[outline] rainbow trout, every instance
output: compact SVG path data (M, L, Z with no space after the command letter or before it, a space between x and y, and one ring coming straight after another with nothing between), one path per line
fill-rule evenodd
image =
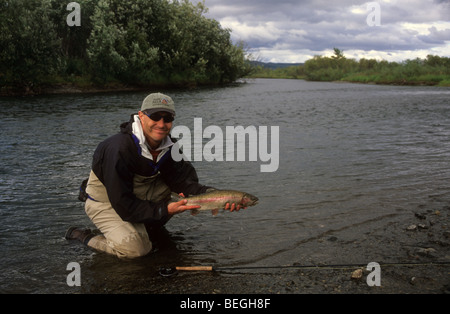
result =
M186 205L197 206L201 206L201 208L194 210L194 214L197 211L212 210L213 214L217 214L219 209L224 209L227 203L239 205L242 207L247 207L256 205L258 202L258 198L248 193L234 190L216 190L202 194L195 195L185 198L174 193L172 193L171 198L171 202L177 202L183 199L187 199L188 201Z

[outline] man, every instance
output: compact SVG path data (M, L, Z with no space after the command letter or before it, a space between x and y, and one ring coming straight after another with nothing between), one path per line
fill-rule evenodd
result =
M121 132L101 142L94 153L92 167L86 189L87 197L84 210L102 234L98 236L89 230L72 227L66 232L66 239L76 239L94 249L121 257L133 258L146 255L152 250L152 244L148 235L149 230L163 226L174 215L189 210L196 210L199 206L186 206L186 200L175 202L169 202L171 191L187 196L203 193L212 188L200 184L195 170L189 162L183 161L176 162L172 159L171 150L174 143L169 135L175 116L174 102L170 97L157 92L146 97L137 115L132 115L130 122L121 124ZM239 206L227 204L225 209L240 210Z

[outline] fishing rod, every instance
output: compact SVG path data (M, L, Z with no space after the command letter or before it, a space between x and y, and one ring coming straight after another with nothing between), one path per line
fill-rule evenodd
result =
M193 272L200 271L210 272L225 271L248 270L267 270L274 269L278 270L287 269L350 269L366 267L368 264L331 264L329 265L289 265L267 266L226 266L220 267L209 265L211 266L187 266L165 267L160 268L159 273L161 276L170 277L178 274L179 271ZM450 262L439 262L417 263L406 262L404 263L377 263L381 267L400 267L423 266L446 266L450 265Z

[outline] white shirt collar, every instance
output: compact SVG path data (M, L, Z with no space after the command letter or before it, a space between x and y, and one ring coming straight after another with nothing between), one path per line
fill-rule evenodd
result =
M139 145L140 145L143 157L153 160L153 158L150 152L150 149L143 132L141 122L138 115L134 115L134 121L132 124L132 131L133 133L139 141ZM174 144L170 137L168 135L161 143L159 147L155 150L163 152L159 154L157 162Z

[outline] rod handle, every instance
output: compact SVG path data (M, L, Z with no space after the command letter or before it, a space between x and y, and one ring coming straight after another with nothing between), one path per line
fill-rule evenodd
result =
M189 267L176 267L177 270L182 271L213 271L213 267L211 266L191 266Z

